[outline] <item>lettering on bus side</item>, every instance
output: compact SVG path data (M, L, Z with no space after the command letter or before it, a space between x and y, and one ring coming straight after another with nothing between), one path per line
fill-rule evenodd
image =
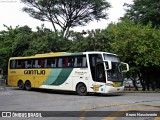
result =
M24 70L24 74L27 75L45 75L45 70Z

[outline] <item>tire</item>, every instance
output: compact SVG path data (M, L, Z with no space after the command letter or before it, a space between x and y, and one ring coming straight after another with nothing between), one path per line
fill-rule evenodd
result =
M77 94L81 96L83 96L87 95L87 88L85 84L81 83L79 84L78 85L76 89Z
M18 82L18 86L20 90L24 90L24 84L22 80L21 80Z
M29 91L30 89L31 91L31 83L28 79L25 83L25 89Z

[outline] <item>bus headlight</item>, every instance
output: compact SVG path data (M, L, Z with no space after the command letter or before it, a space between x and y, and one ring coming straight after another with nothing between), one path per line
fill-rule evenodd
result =
M114 87L113 82L107 81L106 85L108 86L112 86L113 88L113 85Z
M113 83L106 83L107 86L111 86L114 87Z

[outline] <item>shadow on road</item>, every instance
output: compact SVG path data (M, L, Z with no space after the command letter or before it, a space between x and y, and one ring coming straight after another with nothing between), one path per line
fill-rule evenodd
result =
M7 86L6 91L10 91L14 90L19 91L34 92L44 93L51 94L67 95L74 95L78 96L79 95L75 92L71 91L55 90L47 89L33 88L29 91L23 90L19 90L19 88L17 87L8 87ZM109 93L105 94L95 93L88 93L87 96L102 97L115 97L122 96L125 94L123 93Z

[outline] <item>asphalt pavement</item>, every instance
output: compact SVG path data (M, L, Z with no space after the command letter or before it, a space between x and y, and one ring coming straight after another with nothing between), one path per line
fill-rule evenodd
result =
M160 93L130 93L108 94L90 94L86 96L80 96L73 92L69 92L49 90L39 89L34 89L30 91L20 90L16 87L8 87L5 89L0 89L0 120L133 120L160 120Z

